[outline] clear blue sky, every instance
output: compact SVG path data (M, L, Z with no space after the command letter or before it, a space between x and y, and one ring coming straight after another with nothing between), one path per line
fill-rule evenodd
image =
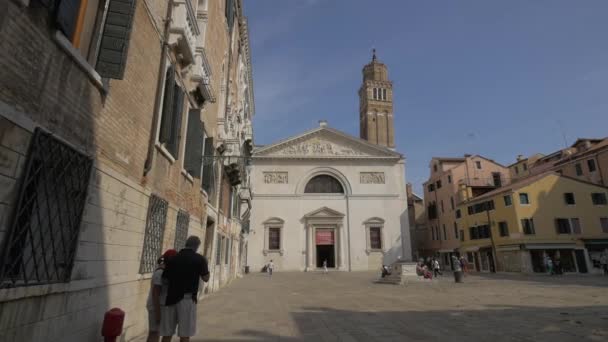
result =
M394 88L395 131L397 148L407 159L407 177L418 192L429 174L428 163L433 156L460 156L466 153L481 154L506 165L512 163L518 154L549 153L564 146L563 130L569 145L578 137L608 137L608 0L546 0L542 1L512 0L497 1L479 0L442 1L394 0L245 0L245 14L249 19L256 109L254 130L256 144L267 144L317 126L318 119L326 119L331 127L358 136L358 89L361 83L361 69L370 59L372 45L377 49L379 59L388 65Z

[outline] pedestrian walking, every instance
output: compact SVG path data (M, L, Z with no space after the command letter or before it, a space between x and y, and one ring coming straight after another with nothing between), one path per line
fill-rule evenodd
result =
M466 275L468 271L468 263L465 257L461 255L459 260L463 273L463 275Z
M603 253L600 258L600 263L602 270L603 268L603 273L604 275L608 275L608 249L606 249Z
M161 310L161 317L160 332L163 337L162 342L170 342L173 335L177 332L181 342L189 342L191 337L196 334L197 311L196 307L199 284L200 279L208 283L210 275L206 258L196 252L200 246L201 242L199 238L195 236L191 236L186 240L185 248L168 260L165 270L161 278L168 280L168 287L165 305Z
M547 271L549 275L553 275L554 273L553 267L553 263L552 259L548 256L546 256L545 263Z
M434 276L437 277L437 275L442 275L442 273L440 267L439 261L437 259L433 259L433 268Z
M327 260L324 260L323 263L324 274L327 274L328 273Z
M267 266L268 274L269 272L269 277L272 277L274 266L273 260L271 259Z
M563 267L560 259L559 257L555 260L553 268L554 270L554 274L559 275L563 275Z
M151 279L151 284L147 301L146 308L148 312L148 320L149 330L147 342L158 342L160 336L159 331L161 319L161 306L164 306L167 294L168 282L164 279L162 277L168 259L176 255L177 251L173 249L169 249L158 259L156 268Z

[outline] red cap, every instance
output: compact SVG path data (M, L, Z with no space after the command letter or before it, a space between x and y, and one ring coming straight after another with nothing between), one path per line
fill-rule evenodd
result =
M169 249L165 251L163 255L163 258L168 258L176 255L177 253L178 252L174 249Z

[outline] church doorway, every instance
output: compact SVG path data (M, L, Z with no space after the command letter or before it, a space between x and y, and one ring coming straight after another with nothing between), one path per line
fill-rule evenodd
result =
M319 268L323 267L323 263L326 259L328 268L335 268L335 246L334 229L316 229L316 266Z

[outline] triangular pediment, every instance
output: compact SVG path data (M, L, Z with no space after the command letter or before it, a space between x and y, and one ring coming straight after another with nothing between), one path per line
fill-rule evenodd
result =
M289 158L334 158L338 159L343 158L403 158L400 154L384 147L371 144L366 141L327 127L322 127L284 140L274 144L265 146L253 151L253 157Z
M345 216L341 213L335 210L331 209L327 207L323 207L304 215L304 218L308 219L313 218L340 218Z

